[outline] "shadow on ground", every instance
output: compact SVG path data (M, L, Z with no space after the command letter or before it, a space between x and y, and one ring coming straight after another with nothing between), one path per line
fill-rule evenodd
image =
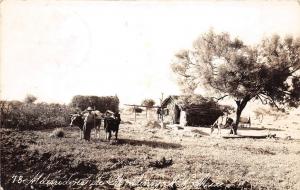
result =
M143 145L148 146L154 148L161 148L166 149L181 148L182 146L182 145L174 143L161 142L155 141L142 140L126 139L119 139L117 143L123 145L123 144L127 144L135 146L141 146Z
M248 127L250 128L246 127L239 127L238 130L248 130L259 131L263 130L278 131L284 131L284 130L276 128L270 128L260 127L262 128L254 127Z

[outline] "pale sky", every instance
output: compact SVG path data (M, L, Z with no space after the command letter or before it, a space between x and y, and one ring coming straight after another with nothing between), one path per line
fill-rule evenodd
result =
M296 1L248 1L153 1L129 1L125 2L115 1L21 1L5 0L1 4L1 31L0 36L1 52L1 99L10 100L14 99L23 100L26 94L32 94L38 97L39 101L69 103L73 95L118 95L122 103L140 103L143 98L154 98L157 102L162 92L166 95L180 93L170 67L171 61L175 53L181 49L191 47L194 40L202 33L212 27L217 31L227 31L233 36L238 36L247 43L257 43L262 37L277 33L284 35L291 35L300 36L300 3Z

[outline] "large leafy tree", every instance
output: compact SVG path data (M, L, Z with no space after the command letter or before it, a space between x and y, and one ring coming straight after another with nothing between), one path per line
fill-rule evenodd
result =
M186 93L193 93L199 87L209 89L219 94L219 99L229 96L233 98L237 106L236 115L236 125L238 126L241 114L249 101L253 99L259 100L264 104L269 104L280 109L288 107L296 107L299 105L300 93L300 39L295 39L291 37L282 38L277 35L264 39L257 45L246 45L240 40L236 38L232 39L228 33L222 33L218 34L211 30L202 35L195 41L191 50L183 50L177 53L171 66L172 70L177 74L179 84Z

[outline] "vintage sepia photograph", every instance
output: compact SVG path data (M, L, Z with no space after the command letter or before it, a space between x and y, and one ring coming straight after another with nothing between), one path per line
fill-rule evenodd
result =
M0 0L0 124L1 190L185 190L300 190L300 0L187 0L117 0Z

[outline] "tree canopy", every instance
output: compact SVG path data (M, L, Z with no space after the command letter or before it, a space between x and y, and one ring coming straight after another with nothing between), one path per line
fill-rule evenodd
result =
M150 108L154 106L155 105L155 101L152 99L145 99L142 101L142 105L148 107L146 108Z
M295 107L299 106L300 92L300 38L295 39L290 36L283 38L277 35L263 39L258 45L247 45L241 40L237 38L231 38L228 33L222 33L218 34L211 30L199 37L194 43L192 49L188 50L183 50L177 53L171 65L172 70L177 74L179 84L185 93L193 93L199 87L203 87L211 90L219 94L220 99L227 96L234 98L237 105L237 119L236 124L238 125L241 112L250 100L255 99L259 100L264 104L269 104L278 108L291 107Z
M24 102L30 104L34 103L37 99L37 97L33 95L29 94L28 93L24 99Z

